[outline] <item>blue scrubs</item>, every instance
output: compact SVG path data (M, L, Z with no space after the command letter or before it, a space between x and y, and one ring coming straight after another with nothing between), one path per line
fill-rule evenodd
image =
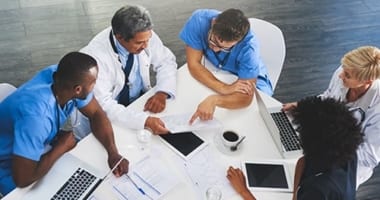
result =
M273 90L267 72L266 68L260 57L258 43L255 37L250 30L246 36L233 47L230 52L215 52L209 48L208 39L208 33L211 27L211 23L212 19L216 18L220 12L220 11L208 9L200 9L195 11L185 24L179 35L182 40L190 47L197 50L202 51L206 58L214 65L222 69L230 72L236 75L241 79L248 79L257 78L257 88L269 95L273 95Z
M52 65L42 70L34 77L19 88L0 103L0 185L0 192L5 195L16 187L11 175L11 161L12 155L17 155L35 161L39 161L41 157L45 152L46 147L50 144L58 131L59 127L64 124L67 118L75 107L81 108L87 105L93 97L93 93L90 93L85 100L75 99L69 101L62 109L57 103L51 88L53 81L53 74L57 69L57 65Z

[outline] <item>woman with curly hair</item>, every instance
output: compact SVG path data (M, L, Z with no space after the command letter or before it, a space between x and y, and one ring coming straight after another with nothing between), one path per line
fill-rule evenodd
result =
M380 167L376 167L380 161L380 72L380 49L373 46L362 46L346 53L341 60L341 65L335 72L326 91L321 94L322 97L330 97L339 100L344 101L346 105L352 108L361 110L363 113L362 130L365 135L363 144L359 146L357 153L358 157L357 182L357 187L366 181L367 183L362 185L365 186L358 189L358 199L367 199L370 194L372 199L380 197L378 190L378 184L375 180L380 178ZM296 102L284 104L283 111L289 111L298 105ZM367 181L372 175L371 180ZM374 182L376 185L371 186Z
M297 127L299 133L304 156L299 159L296 166L294 182L294 191L293 200L354 200L356 189L356 171L357 161L356 150L363 140L363 136L360 125L352 113L345 104L332 98L308 97L298 102L298 106L293 109L291 114L294 118L294 123ZM246 200L254 200L255 198L245 185L245 178L241 170L230 167L227 173L227 177L237 192Z

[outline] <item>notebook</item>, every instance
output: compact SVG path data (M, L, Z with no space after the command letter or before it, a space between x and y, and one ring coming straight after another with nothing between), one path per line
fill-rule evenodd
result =
M260 94L256 88L255 93L258 105L259 112L265 123L279 151L283 158L292 158L300 156L302 154L302 150L300 144L299 137L297 132L293 125L292 125L290 117L285 113L281 111L281 107L273 107L267 108L260 95Z
M71 154L66 153L57 160L57 161L45 176L35 183L25 195L21 198L25 200L46 199L54 200L63 199L77 200L87 199L92 192L99 186L104 178L98 171L86 163Z

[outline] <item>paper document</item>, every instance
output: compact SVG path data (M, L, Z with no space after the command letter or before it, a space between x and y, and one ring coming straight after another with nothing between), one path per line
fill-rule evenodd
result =
M227 169L217 163L216 158L212 153L209 148L205 148L201 151L199 153L191 158L191 159L184 163L185 169L193 183L195 187L198 191L199 199L206 199L205 195L208 188L214 186L218 187L222 192L223 199L227 199L232 196L237 194L230 184L226 177Z
M192 116L192 113L187 113L185 114L169 115L161 117L161 119L165 124L166 128L170 130L172 133L188 131L192 131L214 129L221 129L222 127L222 123L216 119L215 118L211 120L203 121L198 119L193 122L190 126L189 122Z
M123 175L122 177L114 179L111 183L115 194L119 197L120 200L156 200L158 199L167 193L178 184L178 182L173 175L165 165L161 158L156 156L154 157L150 156L146 157L134 165L132 165L128 175Z

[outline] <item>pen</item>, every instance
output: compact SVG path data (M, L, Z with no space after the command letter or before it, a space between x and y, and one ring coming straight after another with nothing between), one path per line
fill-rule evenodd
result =
M106 179L116 168L121 162L124 158L122 156L121 158L109 172L107 172L107 173L103 178L102 180L101 178L87 194L84 198L84 199L88 199L88 198L93 192L100 184L101 183L106 180ZM117 189L116 187L115 189Z
M137 185L131 177L127 174L126 173L126 177L131 181L134 186L134 188L135 186L137 190L138 188L138 191L142 194L146 196L150 199L153 199L148 195L146 194L144 190Z
M105 180L107 177L108 176L113 172L122 161L124 159L123 155L120 159L108 173L104 176L103 180Z
M139 187L129 175L126 175L127 177L132 183L140 192L141 193L144 195L146 194L143 190L143 189Z
M149 183L143 179L140 175L135 172L132 173L138 178L149 187L153 190L159 195L162 194L160 192Z

